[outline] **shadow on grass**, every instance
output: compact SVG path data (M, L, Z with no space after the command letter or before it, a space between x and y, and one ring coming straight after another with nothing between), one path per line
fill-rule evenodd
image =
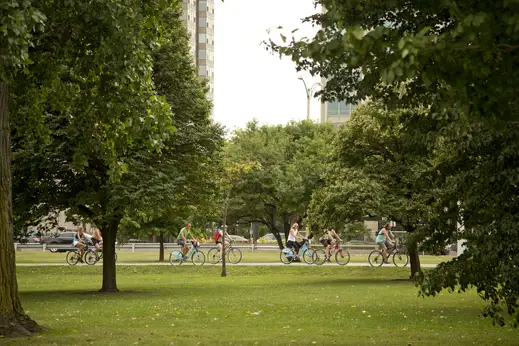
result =
M21 299L42 300L61 300L70 298L75 299L87 297L95 297L112 298L129 297L147 295L153 295L157 293L157 291L149 290L144 290L140 291L135 290L131 290L115 292L102 292L96 291L74 290L57 290L53 291L26 291L20 292Z
M392 278L384 279L377 277L373 278L334 278L332 279L328 278L325 280L306 280L297 284L309 286L316 285L322 286L323 284L328 285L343 285L341 286L352 285L399 285L414 286L414 282L412 280L408 279Z

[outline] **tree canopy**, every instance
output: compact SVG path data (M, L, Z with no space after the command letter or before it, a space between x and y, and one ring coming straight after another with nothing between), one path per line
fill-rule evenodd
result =
M517 303L519 294L515 235L517 231L517 169L515 163L518 156L516 122L517 107L516 92L519 39L519 4L512 2L486 3L470 1L374 1L318 0L326 10L304 19L322 28L314 36L279 44L271 40L269 47L278 54L290 56L299 68L326 78L327 82L321 93L324 99L337 99L355 102L369 98L382 101L392 109L422 107L428 109L427 116L415 119L412 125L422 131L422 141L434 155L433 168L427 176L434 197L428 204L431 210L428 226L429 243L443 244L466 238L468 250L457 259L423 275L421 282L424 294L433 295L445 288L451 289L460 283L462 291L474 286L490 304L487 314L500 324L505 323L501 312L503 308L518 321ZM466 232L459 232L455 223L465 224Z
M232 162L246 162L251 160L259 164L259 168L252 171L236 184L231 197L229 209L229 225L238 221L256 221L266 225L271 232L277 237L279 247L283 247L282 240L278 234L284 231L287 237L291 222L300 222L305 215L313 191L323 183L322 176L327 163L326 158L331 149L331 143L334 133L333 127L328 124L315 124L311 122L306 121L298 123L293 122L284 126L280 125L271 126L267 125L260 126L255 122L249 123L245 129L235 131L233 136L225 148L225 157Z
M38 38L38 44L31 53L35 61L28 73L17 77L13 82L14 139L13 146L15 209L22 220L38 217L56 209L83 216L92 221L101 229L104 238L103 291L117 291L114 258L116 234L122 219L129 215L143 216L139 221L162 217L170 205L184 202L192 185L202 181L211 170L213 155L218 146L221 130L209 121L210 105L205 99L203 84L198 81L192 61L187 57L187 36L179 18L180 2L140 1L126 4L99 0L91 2L68 2L64 4L42 1L42 11L52 19L49 30ZM27 114L37 113L40 123L26 123ZM189 169L189 162L200 155L204 157L192 162L194 170ZM182 84L169 85L182 79Z

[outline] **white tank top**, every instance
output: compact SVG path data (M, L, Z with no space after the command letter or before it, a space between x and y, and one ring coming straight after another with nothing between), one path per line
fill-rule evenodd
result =
M288 241L294 241L294 242L296 241L296 237L294 236L290 233L289 232Z

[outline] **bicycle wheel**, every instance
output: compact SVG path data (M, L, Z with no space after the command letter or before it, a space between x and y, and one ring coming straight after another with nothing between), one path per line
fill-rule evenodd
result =
M173 265L175 264L178 265L182 264L183 260L183 257L181 252L177 250L173 250L170 254L169 259L170 264Z
M313 254L313 259L314 263L318 265L322 265L324 264L326 259L326 255L324 250L315 250Z
M98 260L98 257L95 251L91 250L87 250L84 255L84 262L88 264L89 265L95 265Z
M221 260L220 253L218 249L219 248L213 248L209 250L207 255L209 263L213 264L217 264Z
M398 251L394 253L393 258L393 262L395 266L400 267L404 267L408 264L409 260L409 258L406 252L404 251Z
M293 251L290 249L286 248L280 251L280 259L283 264L289 264L294 260Z
M308 264L312 264L315 263L314 257L314 253L315 251L311 249L308 249L304 252L303 257L304 261Z
M343 266L349 263L350 259L350 255L348 251L344 248L340 248L335 254L335 259L336 263L342 266Z
M196 251L192 253L191 260L194 265L203 265L205 262L205 254L201 251Z
M228 252L227 254L229 262L233 264L236 264L240 262L242 258L242 253L240 249L236 248L231 248Z
M67 263L70 265L75 265L79 262L80 258L80 257L77 251L68 251L66 258Z
M380 251L376 250L374 250L369 254L368 261L370 265L374 267L378 267L382 266L383 262L384 262L383 255Z

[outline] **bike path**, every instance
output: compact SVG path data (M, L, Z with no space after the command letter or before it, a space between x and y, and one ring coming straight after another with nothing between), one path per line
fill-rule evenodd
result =
M227 263L226 265L230 267L268 267L295 266L336 267L342 267L336 263L328 263L321 265L311 265L304 263L296 263L286 264L274 262L270 263L259 263L241 263L235 264ZM17 263L16 266L23 267L67 266L71 266L66 263ZM158 263L117 263L116 266L173 266L168 262L164 262ZM370 267L369 263L349 263L343 267ZM421 268L433 268L437 266L437 264L421 264ZM381 268L395 268L394 264L383 264ZM212 264L205 262L203 266L221 266L221 263L217 264ZM183 262L181 266L193 266L193 264L189 262ZM86 264L78 264L75 266L90 266ZM101 264L97 264L96 266L101 266Z

